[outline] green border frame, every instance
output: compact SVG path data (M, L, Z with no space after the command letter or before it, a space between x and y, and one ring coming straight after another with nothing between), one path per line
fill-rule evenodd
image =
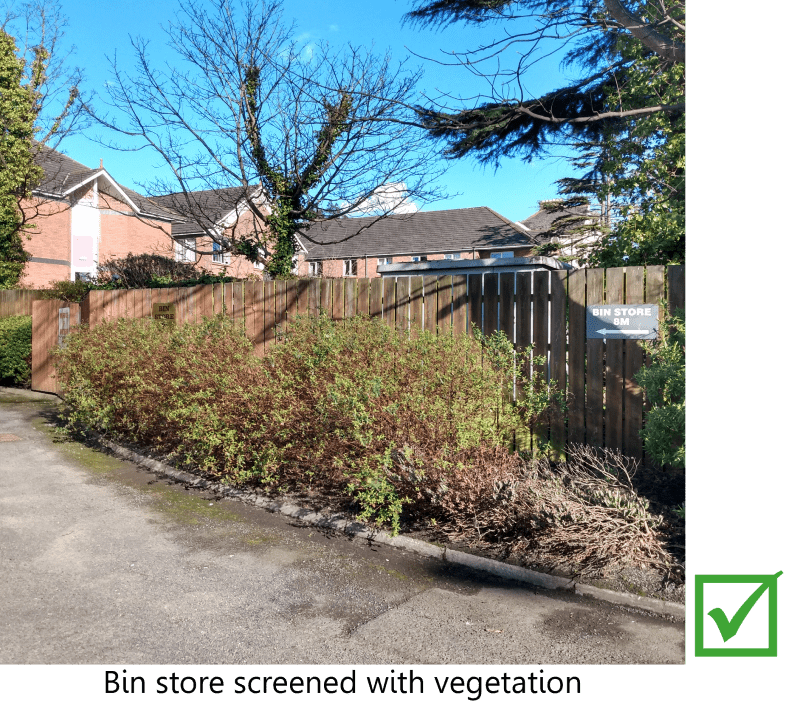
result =
M695 575L695 657L777 657L777 577L773 575ZM769 618L768 647L764 648L703 648L705 618L703 585L707 583L752 583L761 585L773 578L773 584L768 587L768 614Z

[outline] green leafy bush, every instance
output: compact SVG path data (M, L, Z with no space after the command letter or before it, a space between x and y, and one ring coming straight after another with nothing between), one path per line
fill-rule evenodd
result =
M171 456L180 465L201 470L227 483L348 495L364 519L399 532L402 516L436 523L446 537L474 536L480 544L497 544L518 556L591 573L630 563L669 566L662 547L661 523L631 486L628 462L619 456L570 449L572 463L528 462L507 448L509 433L522 422L536 422L546 411L561 409L563 398L554 395L535 373L529 381L522 377L509 344L501 336L480 337L401 333L378 320L360 317L337 323L324 316L295 319L262 359L256 356L240 325L222 316L201 323L174 326L149 319L122 319L75 331L56 353L57 370L73 427L87 425ZM509 399L516 385L517 401Z
M485 362L482 344L468 336L405 334L377 320L360 317L337 323L324 316L296 318L262 360L255 355L239 324L221 317L200 324L173 327L149 320L122 319L77 332L57 354L57 371L74 420L179 456L179 460L236 483L314 486L343 492L348 489L367 515L397 527L400 507L409 499L433 502L453 472L471 464L482 451L496 446L503 451L524 410L505 398L513 378L502 365Z
M90 291L101 289L110 289L110 286L97 284L96 282L84 280L61 280L61 281L51 281L49 289L44 290L43 299L56 299L73 303L80 303L87 297Z
M31 375L32 333L32 316L13 316L0 319L0 384L26 387L30 387Z
M642 433L645 449L649 456L660 465L679 470L685 470L685 311L677 308L672 316L665 312L659 339L652 344L642 343L651 364L642 368L635 376L635 380L642 386L652 407L647 413Z

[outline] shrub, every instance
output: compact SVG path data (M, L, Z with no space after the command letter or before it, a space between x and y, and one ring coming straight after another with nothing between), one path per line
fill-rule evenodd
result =
M666 307L659 339L651 344L641 343L652 363L647 367L643 367L635 376L635 380L643 387L646 396L652 407L646 415L645 426L642 432L646 452L657 464L679 470L685 470L685 311L677 308L673 315L666 314Z
M617 451L572 445L567 462L553 463L543 458L527 464L519 458L500 460L495 456L479 469L461 472L442 500L444 531L457 536L469 536L485 543L504 545L507 554L581 575L601 575L630 566L649 566L668 572L676 568L675 558L668 551L669 536L663 519L645 498L639 495L631 482L637 465Z
M100 289L108 289L108 286L100 285L93 281L81 280L72 281L68 280L51 281L49 289L44 291L43 299L58 299L66 302L79 303L83 301L88 295L90 291Z
M535 375L529 382L520 377L502 338L401 333L380 321L360 317L337 323L324 316L294 319L263 359L255 356L240 324L221 316L201 323L176 326L149 319L122 319L75 331L56 353L57 370L73 425L85 424L171 455L177 462L231 483L350 495L364 518L398 532L402 516L441 520L445 534L474 536L483 544L499 545L524 557L593 574L627 564L671 566L663 545L660 520L631 484L632 463L616 453L571 448L569 463L527 462L507 448L508 435L522 421L534 421L559 403ZM516 403L508 399L514 383L519 383Z
M167 257L154 254L134 254L130 253L124 258L106 260L98 268L98 279L102 282L113 283L122 288L144 288L151 287L154 283L160 285L187 280L198 277L198 271L194 264L175 260Z
M379 321L360 317L337 323L324 316L297 318L263 359L256 358L239 325L222 317L201 324L173 327L149 320L122 319L73 333L65 346L56 352L58 374L74 420L177 455L181 460L227 480L241 483L298 485L342 491L348 488L367 516L398 526L399 507L410 499L433 504L452 474L491 448L503 451L520 419L521 407L506 400L510 378L501 366L485 361L481 343L468 336L405 334Z
M30 387L31 375L32 333L32 316L13 316L0 319L0 384L26 387Z

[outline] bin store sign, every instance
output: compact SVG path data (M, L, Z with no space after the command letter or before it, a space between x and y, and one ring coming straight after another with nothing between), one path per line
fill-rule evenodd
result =
M587 339L602 339L643 340L654 339L658 338L659 310L658 305L650 304L613 304L611 305L591 305L587 307L587 320L586 335Z

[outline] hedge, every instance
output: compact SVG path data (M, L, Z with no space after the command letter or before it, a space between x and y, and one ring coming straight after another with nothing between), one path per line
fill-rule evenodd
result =
M0 318L0 384L18 386L29 387L31 379L32 331L32 316L13 316L5 318Z

